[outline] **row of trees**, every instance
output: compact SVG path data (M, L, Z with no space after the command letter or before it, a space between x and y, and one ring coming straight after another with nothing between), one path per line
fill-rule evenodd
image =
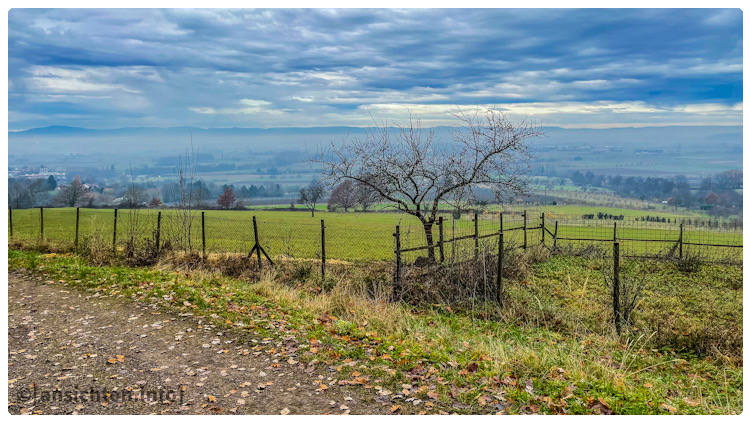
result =
M51 197L54 197L55 191L57 187L57 181L52 175L45 179L36 179L14 178L8 179L8 193L9 205L15 208L29 208L41 203L48 203Z
M649 177L645 178L637 176L628 177L596 175L591 172L582 173L578 170L570 175L570 179L578 186L586 186L606 188L612 190L617 196L647 200L665 201L671 206L689 208L703 208L709 213L716 216L726 216L740 213L742 209L742 195L736 191L742 188L742 170L729 170L716 175L703 178L696 188L692 188L687 177L682 175L671 178Z

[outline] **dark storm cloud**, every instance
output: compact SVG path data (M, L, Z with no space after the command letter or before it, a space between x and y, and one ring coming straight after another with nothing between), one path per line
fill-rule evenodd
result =
M9 118L11 129L57 124L103 127L140 125L269 126L367 125L371 110L385 113L383 117L399 117L407 110L422 111L428 119L438 119L455 105L496 104L508 109L541 115L559 125L585 125L704 122L740 125L742 110L742 16L739 10L227 10L15 10L9 13Z

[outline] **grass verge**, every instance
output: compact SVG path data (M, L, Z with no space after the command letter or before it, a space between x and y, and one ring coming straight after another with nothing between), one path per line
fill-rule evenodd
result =
M689 414L737 414L742 412L742 361L686 352L671 348L648 347L648 335L636 335L624 342L601 330L557 327L543 320L478 317L493 310L476 308L471 312L457 312L446 306L412 306L388 303L375 296L358 294L356 285L340 282L327 289L312 290L314 275L298 274L301 279L268 271L255 282L222 276L212 271L93 266L77 256L9 250L9 270L33 272L83 288L126 299L156 301L177 311L211 316L217 323L252 332L258 337L281 338L291 333L308 340L298 356L301 361L335 366L341 382L401 395L403 399L419 400L425 412L486 413L500 411L507 413L636 414L680 413ZM597 271L579 259L555 258L535 266L532 278L518 283L542 311L546 305L537 293L549 288L540 282L559 283L558 278L570 276L570 294L586 295L575 288L588 271ZM583 328L592 321L581 318Z

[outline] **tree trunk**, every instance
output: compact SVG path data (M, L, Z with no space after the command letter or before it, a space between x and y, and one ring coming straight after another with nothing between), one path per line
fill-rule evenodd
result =
M434 221L424 221L423 225L425 232L428 249L427 248L428 253L428 257L430 261L435 261L434 241L433 237L432 228L434 224Z
M314 217L315 207L315 205L313 205L313 207L311 209L311 213L312 215L310 216Z

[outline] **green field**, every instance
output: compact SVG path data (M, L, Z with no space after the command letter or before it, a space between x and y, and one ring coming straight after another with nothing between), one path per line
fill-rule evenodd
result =
M308 211L271 211L263 210L231 211L205 210L206 251L248 253L254 244L252 217L257 218L260 243L272 257L317 258L321 257L321 220L325 220L326 258L346 261L393 260L395 226L400 225L402 250L425 245L425 232L416 218L395 212L359 213L337 213L318 211L313 219ZM157 224L157 210L119 210L116 239L114 235L114 210L80 209L79 242L94 239L110 244L115 240L121 248L132 235L137 239L153 239ZM637 217L639 212L630 210L578 207L560 207L559 213L552 213L547 207L545 243L551 246L555 220L558 224L558 246L574 245L580 247L592 244L610 248L610 242L615 235L613 220L597 220L565 219L564 212L589 213L601 212ZM617 238L621 240L621 252L626 255L652 255L675 247L679 239L679 226L673 219L683 216L664 214L672 223L657 223L628 220L617 222ZM180 249L202 250L201 211L190 211L190 218L181 218L177 210L162 210L161 243ZM742 229L724 230L686 226L683 235L685 253L698 252L741 261L741 248L699 247L689 243L700 243L716 245L742 245ZM75 209L59 209L49 208L44 210L44 239L50 242L72 244L75 238ZM35 240L40 238L40 209L13 210L13 239L18 240ZM523 218L519 209L507 210L501 215L506 244L523 245ZM468 236L474 234L474 224L469 214L455 221L450 214L444 214L444 239ZM542 242L541 209L528 209L526 241L531 245ZM485 212L480 215L478 227L480 236L497 233L501 228L500 212ZM449 259L473 248L473 239L466 239L445 245L445 253ZM424 250L404 255L408 261L425 254ZM184 234L186 221L191 223L189 240ZM496 242L496 237L482 240L489 247ZM434 225L433 234L436 241L439 237L439 229ZM635 242L646 238L653 242ZM643 211L640 215L656 215ZM575 241L565 239L595 239Z

